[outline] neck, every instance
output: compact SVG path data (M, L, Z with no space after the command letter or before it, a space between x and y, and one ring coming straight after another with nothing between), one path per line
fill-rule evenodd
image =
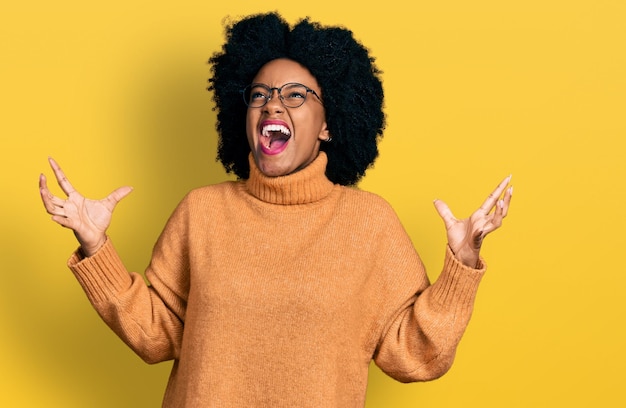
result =
M320 152L317 158L306 167L294 173L285 176L269 177L263 174L258 168L251 153L249 158L250 166L250 176L246 183L246 187L251 194L263 201L274 204L289 205L311 203L319 200L327 196L334 187L333 183L329 181L325 175L327 161L327 157L324 152Z

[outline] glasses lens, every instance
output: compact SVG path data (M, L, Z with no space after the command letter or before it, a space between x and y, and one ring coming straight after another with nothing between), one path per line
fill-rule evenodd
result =
M304 85L298 84L287 84L281 89L281 93L283 104L288 107L297 107L301 106L304 102L306 98L307 94L307 89Z
M270 88L262 84L253 84L249 85L244 89L243 94L244 101L247 106L255 108L264 106L272 97L272 93L274 89L277 89L279 98L284 106L293 108L301 106L305 101L309 91L307 87L301 84L295 83L289 83L280 88Z
M248 106L253 107L260 107L265 105L270 96L270 92L268 88L257 84L249 85L244 91L244 100Z

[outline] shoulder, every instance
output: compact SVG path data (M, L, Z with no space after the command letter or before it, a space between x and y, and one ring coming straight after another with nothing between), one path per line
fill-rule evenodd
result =
M194 188L187 193L183 197L176 206L173 214L183 214L188 213L203 214L209 211L213 212L229 205L232 205L236 198L239 182L227 181L221 183Z
M350 219L352 223L366 226L368 230L385 234L387 233L394 234L399 231L404 231L404 228L396 212L391 204L384 198L377 194L367 191L352 187L344 187L342 197L340 201L340 211L343 216Z
M346 205L353 206L366 213L374 213L383 216L397 216L391 204L385 199L379 195L368 191L362 190L356 187L342 187L343 191L343 200Z
M176 226L185 225L196 225L206 227L206 223L216 219L221 219L220 214L224 214L230 211L237 205L237 191L239 191L238 182L230 181L220 183L196 188L191 190L180 200L171 214L167 224Z
M218 184L204 186L193 189L187 193L181 201L182 204L192 205L198 203L205 203L208 201L219 201L225 199L229 196L236 195L239 188L239 182L233 181L226 181Z

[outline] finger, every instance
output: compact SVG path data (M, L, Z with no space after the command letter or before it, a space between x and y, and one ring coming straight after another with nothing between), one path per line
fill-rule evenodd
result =
M48 189L46 179L42 173L39 180L40 193L44 206L49 214L58 214L57 209L59 208L63 208L65 201L53 195Z
M490 231L481 230L477 230L479 231L475 231L472 237L473 239L473 244L475 249L480 249L482 245L484 239L489 232Z
M63 171L55 160L49 157L49 162L55 174L58 183L62 190L68 195L75 191L74 187L71 184L65 175Z
M512 185L511 187L510 187L506 190L502 199L498 200L497 204L498 208L498 212L501 217L502 218L506 217L508 213L509 206L511 201L513 189Z
M506 190L503 200L503 217L507 217L508 211L512 197L513 191L513 185Z
M508 210L512 195L513 189L512 187L509 187L504 194L504 198L497 200L496 208L489 223L489 227L485 229L485 235L501 227L503 219L507 216Z
M53 221L62 226L69 229L74 229L74 220L71 219L60 215L53 215L52 218Z
M63 205L64 202L62 200L56 201L59 199L54 198L51 200L45 200L44 202L44 206L48 214L53 215L57 215L65 217L67 216L67 214L66 210Z
M39 189L41 198L45 208L48 210L51 206L49 202L50 200L51 202L52 195L50 194L48 189L45 175L41 174L40 173L39 182Z
M485 232L485 235L493 231L498 228L502 225L502 221L504 217L504 201L500 199L496 204L496 208L494 212L491 220L488 227Z
M496 188L488 197L479 208L482 211L487 214L492 210L501 196L504 190L510 181L512 176L510 175L502 180Z
M44 174L42 173L39 178L39 185L40 191L46 189L47 189L47 180Z
M438 199L434 201L434 205L437 211L444 222L446 228L449 228L457 221L453 214L446 203Z

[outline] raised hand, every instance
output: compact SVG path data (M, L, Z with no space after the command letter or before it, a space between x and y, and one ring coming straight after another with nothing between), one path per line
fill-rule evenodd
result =
M458 220L453 214L447 205L442 200L435 200L434 204L436 209L444 222L447 232L448 243L457 258L464 264L471 267L476 267L479 258L479 254L484 238L489 234L501 226L503 218L507 215L514 187L507 188L512 176L507 176L497 187L477 210L469 218Z
M116 189L105 198L100 200L87 199L77 192L68 180L60 167L53 159L49 158L50 165L63 192L67 195L66 199L55 196L48 189L46 177L41 173L39 180L40 195L47 212L52 215L52 220L64 227L72 229L81 246L82 251L87 257L92 255L106 242L106 231L110 224L113 210L119 202L131 192L132 188L127 186Z

